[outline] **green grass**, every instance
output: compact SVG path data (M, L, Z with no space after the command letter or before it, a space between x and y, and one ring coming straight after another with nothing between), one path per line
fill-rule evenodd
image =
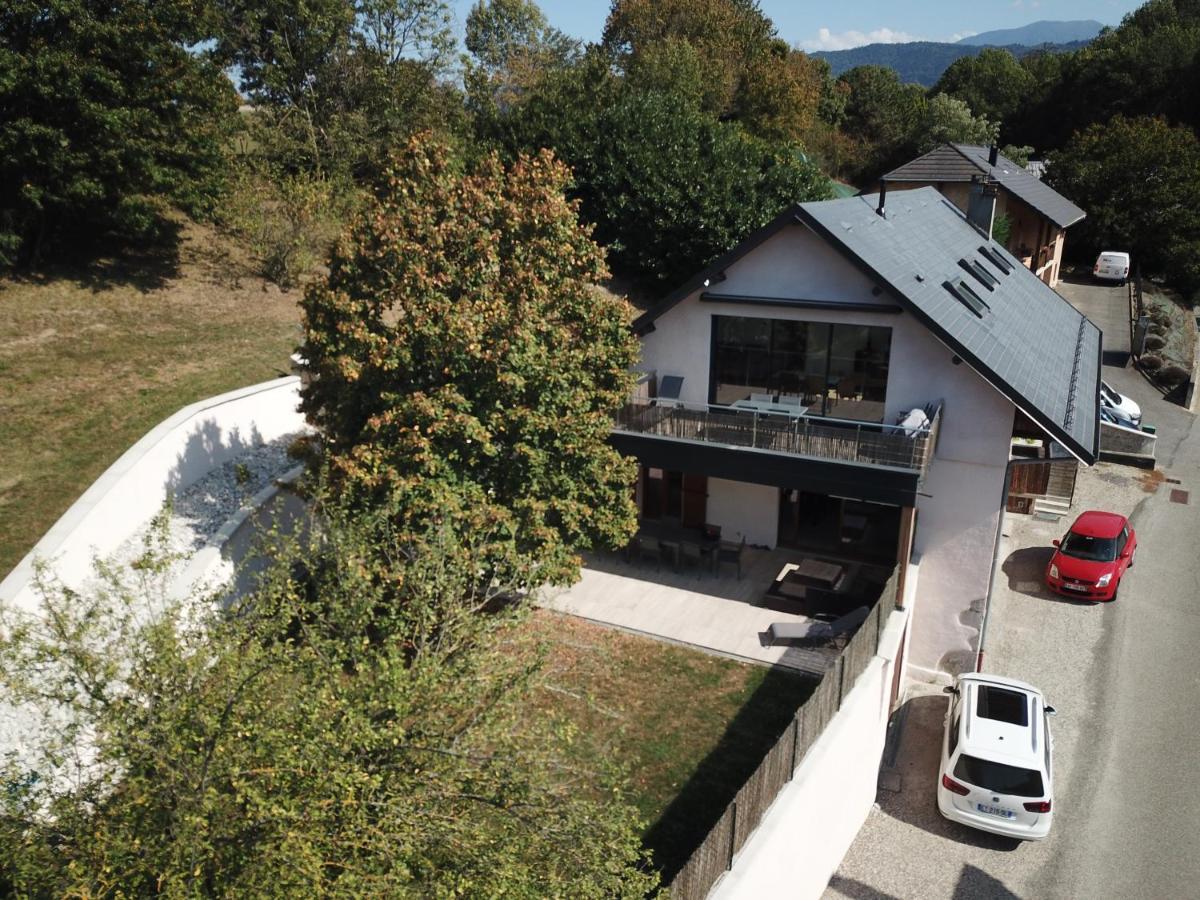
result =
M0 578L8 572L88 486L135 441L182 406L224 391L270 379L287 370L288 357L298 339L297 293L283 294L248 275L222 242L202 228L187 226L177 265L153 279L95 274L0 283L0 481Z
M565 716L575 727L575 737L564 750L570 761L583 766L596 759L615 759L626 765L633 800L648 825L644 840L667 884L706 835L815 687L815 682L775 670L753 666L604 628L544 611L535 616L530 627L540 629L553 647L545 679L554 690L546 695L550 713Z

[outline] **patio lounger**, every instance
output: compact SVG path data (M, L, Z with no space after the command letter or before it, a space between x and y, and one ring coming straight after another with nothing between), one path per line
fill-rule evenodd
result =
M818 623L812 626L805 637L834 637L852 630L862 624L866 619L871 611L865 605L855 609L831 623Z

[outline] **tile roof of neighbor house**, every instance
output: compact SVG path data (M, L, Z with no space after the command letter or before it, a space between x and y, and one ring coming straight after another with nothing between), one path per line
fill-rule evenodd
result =
M795 205L693 278L633 323L636 332L645 334L659 316L697 290L716 275L789 224L801 223L820 235L921 321L935 336L1074 455L1089 465L1098 457L1101 334L1098 328L1004 249L984 237L956 207L931 187L887 193L885 218L877 214L877 194ZM958 410L953 414L971 416L971 410ZM982 276L969 270L978 263ZM959 282L971 289L964 293Z
M988 163L991 148L979 145L947 144L940 146L884 175L881 180L887 182L969 182L974 175L987 174L1004 188L1061 228L1065 228L1083 219L1085 212L1025 169L1000 154L994 167Z

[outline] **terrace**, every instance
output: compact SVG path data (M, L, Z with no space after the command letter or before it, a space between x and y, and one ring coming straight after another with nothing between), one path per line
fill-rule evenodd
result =
M925 412L925 421L919 425L889 425L799 413L784 406L765 405L759 408L693 403L652 398L636 398L615 413L614 432L659 439L758 451L782 457L808 459L893 470L916 475L923 480L934 454L941 417L941 404L931 405Z

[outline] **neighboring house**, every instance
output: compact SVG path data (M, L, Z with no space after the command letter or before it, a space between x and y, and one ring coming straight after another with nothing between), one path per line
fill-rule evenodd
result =
M1006 248L1050 287L1057 286L1066 229L1084 218L1084 211L1059 194L1024 168L999 154L995 147L959 144L941 146L884 175L881 180L887 189L902 190L925 186L933 186L965 213L970 213L972 191L979 195L985 181L995 187L994 215L1008 218L1010 230Z
M979 619L988 589L1014 433L1039 433L1088 465L1097 457L1100 331L1006 251L989 241L934 189L887 193L883 212L875 195L801 204L786 211L637 319L643 381L615 422L612 444L641 462L637 496L643 517L720 526L723 539L837 555L891 565L919 561L919 582L909 662L925 674L973 667Z

